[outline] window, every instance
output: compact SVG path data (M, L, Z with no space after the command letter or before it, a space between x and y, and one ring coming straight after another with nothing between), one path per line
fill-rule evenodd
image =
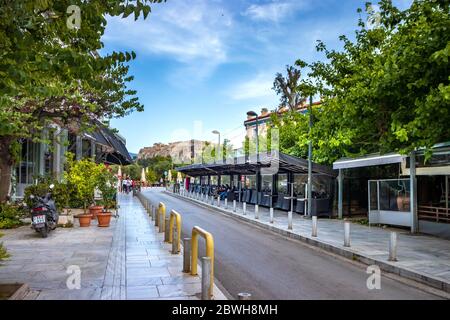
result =
M260 191L264 192L271 193L273 188L273 176L271 175L263 175L261 176L262 184L262 190Z
M250 176L245 176L245 188L249 189L253 189L256 190L256 175L248 175Z
M226 185L230 186L231 182L230 176L228 175L225 175L221 176L221 185Z
M277 187L279 195L280 194L288 194L288 181L287 174L279 174L278 177L278 182Z

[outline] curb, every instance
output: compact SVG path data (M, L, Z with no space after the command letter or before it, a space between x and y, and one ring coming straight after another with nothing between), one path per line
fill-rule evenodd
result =
M415 281L445 292L450 294L450 283L438 278L406 268L397 266L390 262L374 259L363 254L352 251L348 249L323 242L319 240L315 239L295 233L289 230L282 229L256 220L249 217L238 214L226 209L219 207L194 199L189 198L163 190L164 193L180 199L186 200L198 205L221 212L231 217L245 221L292 239L299 240L308 244L325 250L351 260L360 262L367 265L375 265L379 266L381 270L408 279Z

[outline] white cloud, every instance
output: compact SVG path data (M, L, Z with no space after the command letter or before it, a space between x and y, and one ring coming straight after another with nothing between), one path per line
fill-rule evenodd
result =
M278 22L284 18L291 14L296 10L306 7L306 3L304 0L300 0L278 1L274 0L274 1L268 3L257 5L258 4L253 4L248 7L242 15L247 16L254 20Z
M178 0L172 0L158 6L154 6L152 12L146 20L134 21L133 16L126 19L118 17L108 17L108 25L103 40L108 44L125 46L135 51L139 54L149 54L165 58L173 59L181 64L177 69L176 73L186 73L182 77L201 78L206 77L219 65L228 60L226 41L233 25L231 15L226 12L224 8L213 2L205 0L194 0L190 1Z
M264 74L260 73L255 78L240 82L235 85L228 91L228 95L235 100L243 100L259 98L273 98L276 96L274 91L272 90L275 73L268 73Z

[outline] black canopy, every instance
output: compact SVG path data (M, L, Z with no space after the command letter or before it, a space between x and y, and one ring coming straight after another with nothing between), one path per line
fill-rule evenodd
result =
M258 170L263 174L287 173L288 172L304 174L308 174L308 161L304 159L292 156L279 152L273 152L269 153L264 152L259 154L259 162L256 155L239 157L230 159L216 163L202 164L194 164L177 168L176 170L191 176L218 175L228 175L235 174L248 175L255 174ZM338 174L330 167L313 163L312 168L313 173L323 174L334 177Z

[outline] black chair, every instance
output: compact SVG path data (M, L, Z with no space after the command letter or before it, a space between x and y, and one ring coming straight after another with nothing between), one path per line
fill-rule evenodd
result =
M297 200L297 202L295 208L295 212L299 214L304 214L305 212L305 201L303 200Z
M252 204L256 204L257 202L257 198L258 192L256 190L252 190L251 195L250 203Z
M245 190L243 194L243 202L249 203L251 199L251 195L252 191L250 190Z
M234 191L228 191L227 194L227 196L226 196L228 200L228 201L232 201L235 200L235 195Z

